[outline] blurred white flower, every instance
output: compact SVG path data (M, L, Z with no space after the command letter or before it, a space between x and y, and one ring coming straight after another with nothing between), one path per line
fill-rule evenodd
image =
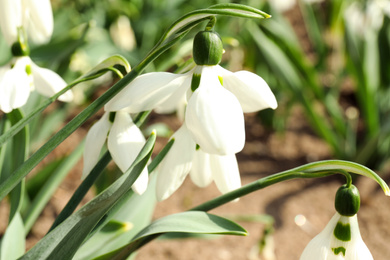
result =
M370 29L379 30L383 24L383 20L385 15L390 17L390 0L370 0L363 4L364 3L354 1L347 7L344 13L344 18L348 27L355 33L359 35L364 35L365 32Z
M53 30L53 15L50 0L0 0L0 27L4 37L10 46L18 40L18 28L23 27L28 34L32 41L39 44L48 42L50 40Z
M172 137L174 143L165 158L160 164L158 169L156 195L159 201L166 199L180 187L189 172L192 181L199 187L206 187L214 180L218 189L223 193L239 188L241 184L238 166L236 158L234 154L221 156L219 155L206 153L197 147L184 123L178 131Z
M107 103L105 107L106 111L114 111L123 110L133 113L154 109L162 111L173 111L185 95L188 102L185 114L185 123L192 138L200 147L206 153L222 155L234 154L242 150L245 140L245 133L243 112L253 112L267 108L277 108L277 103L275 97L266 82L260 77L255 74L245 71L233 73L218 66L197 66L192 70L184 74L175 74L164 72L147 73L138 77Z
M101 150L106 140L108 149L114 161L123 173L131 166L136 157L141 150L145 143L145 139L141 131L133 122L130 116L127 112L119 111L114 114L116 115L112 123L109 117L110 113L106 112L101 119L92 126L87 135L84 152L84 163L82 176L83 180L91 171L98 161ZM145 168L135 182L132 187L136 193L141 194L146 190L148 183L148 171L146 166Z
M296 2L296 0L268 0L273 9L274 9L277 11L282 13L291 9L295 6Z
M353 217L342 216L338 213L336 213L327 225L323 231L312 240L309 243L301 255L300 260L314 260L312 259L321 260L372 260L373 258L369 250L363 241L361 237L358 225L357 217L356 213Z
M117 46L124 50L129 51L133 50L136 46L136 40L135 35L128 17L123 15L120 15L116 21L112 24L109 30L111 38Z
M23 56L19 57L15 57L12 62L0 68L0 109L6 113L10 113L13 109L21 107L26 103L30 93L34 89L42 95L50 97L67 86L66 82L57 74L51 70L39 67L27 56ZM71 91L68 91L59 97L60 101L68 102L73 99L73 95Z

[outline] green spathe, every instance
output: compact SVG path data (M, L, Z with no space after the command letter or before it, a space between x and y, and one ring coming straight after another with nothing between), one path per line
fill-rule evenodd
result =
M194 37L193 48L193 56L194 60L197 65L217 65L221 62L223 51L223 46L222 41L220 37L216 32L210 31L201 31Z

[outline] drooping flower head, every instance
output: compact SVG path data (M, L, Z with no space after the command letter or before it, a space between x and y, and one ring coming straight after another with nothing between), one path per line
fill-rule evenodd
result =
M218 34L210 30L198 32L194 39L193 54L196 67L187 73L177 75L165 72L148 73L138 77L107 103L105 107L105 111L116 111L121 110L133 113L155 109L159 111L172 111L184 98L187 104L185 113L183 126L173 135L175 142L165 158L161 163L158 172L157 196L159 200L168 198L182 183L189 171L198 173L190 175L195 183L201 186L205 186L214 180L222 193L240 187L240 178L235 153L240 152L245 144L245 133L243 112L253 112L268 108L276 109L277 105L276 99L266 82L260 77L250 72L244 71L233 73L219 66L223 52L222 41Z
M4 37L9 45L12 46L18 39L18 29L23 28L27 32L30 39L39 44L48 42L52 36L53 30L53 17L50 0L0 0L0 28Z
M141 131L133 122L130 116L127 112L119 111L115 113L110 113L106 112L99 121L94 124L89 131L86 137L86 142L84 152L84 163L82 176L83 180L91 171L98 161L101 150L107 139L107 147L113 159L121 171L124 172L129 168L142 148L145 143L145 139ZM141 194L146 190L148 182L148 172L146 167L135 182L132 187L136 193Z
M33 40L37 43L43 43L49 41L53 30L53 17L49 0L38 1L32 0L0 0L0 28L4 37L9 44L14 58L7 64L0 68L0 108L3 112L8 113L14 109L22 107L27 101L29 96L30 91L35 90L41 94L48 97L52 96L67 86L66 82L56 73L48 69L42 68L35 64L29 56L29 48L26 31ZM73 100L73 95L71 91L68 91L59 97L60 101L68 102Z
M330 221L322 232L318 235L307 245L299 260L372 260L373 258L369 250L363 241L360 233L356 214L360 206L360 199L358 191L356 187L352 185L348 188L345 184L338 191L336 195L335 205L337 212Z

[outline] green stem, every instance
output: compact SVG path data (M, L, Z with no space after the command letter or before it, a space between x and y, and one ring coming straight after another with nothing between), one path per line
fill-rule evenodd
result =
M339 172L332 171L324 172L324 171L313 173L301 172L297 172L293 170L290 170L265 177L234 190L202 204L191 209L191 211L208 211L227 203L241 197L256 191L267 187L274 184L293 179L302 178L316 178L329 176Z

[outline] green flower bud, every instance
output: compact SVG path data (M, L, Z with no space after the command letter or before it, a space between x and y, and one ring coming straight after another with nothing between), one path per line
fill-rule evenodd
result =
M360 197L358 189L353 185L351 184L350 188L345 185L341 186L336 193L335 202L335 207L338 213L343 216L348 216L350 217L355 215L358 211L360 207Z
M193 56L194 60L197 65L217 65L221 62L223 51L223 46L222 41L220 37L216 32L210 31L201 31L195 36L193 44Z

